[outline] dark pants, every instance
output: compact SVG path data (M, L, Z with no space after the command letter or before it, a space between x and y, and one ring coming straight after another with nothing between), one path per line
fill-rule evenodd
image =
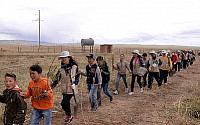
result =
M169 70L160 70L160 75L161 85L163 80L164 80L164 83L167 83L168 71Z
M183 68L186 69L188 64L188 61L187 60L183 60Z
M135 81L136 76L137 78L137 83L139 84L140 88L142 88L141 77L141 76L134 74L132 74L132 78L131 87L131 92L133 92Z
M70 102L70 98L71 99L73 95L71 94L63 94L63 99L61 103L62 108L65 112L66 115L71 116Z
M159 72L149 72L148 83L148 88L150 88L151 90L152 86L152 82L153 84L152 79L155 78L158 84L158 86L161 86L162 83L161 83L159 75Z
M177 62L175 65L173 62L173 71L174 69L176 73L177 70Z
M126 88L128 88L128 87L126 79L126 74L117 74L116 87L117 92L118 91L120 79L122 77Z
M178 67L178 71L179 73L182 66L181 62L177 62L177 66L176 70Z
M146 78L147 80L147 74L149 73L145 73L143 77L143 87L146 87L147 82Z
M110 99L111 101L112 95L108 90L109 83L103 83L102 85L103 91ZM101 94L97 94L97 100L99 100L99 105L101 105ZM97 92L101 92L101 88L100 90L99 88Z

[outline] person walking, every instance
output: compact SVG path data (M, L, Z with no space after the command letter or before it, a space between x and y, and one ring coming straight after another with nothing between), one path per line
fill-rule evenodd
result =
M141 81L141 76L138 75L138 72L140 67L144 67L145 65L143 58L141 57L138 50L135 50L132 52L133 56L130 62L130 68L132 72L132 76L131 87L131 93L130 91L129 95L133 95L134 93L134 87L135 79L137 76L137 83L139 84L140 88L140 92L143 92L143 87Z
M152 79L153 79L155 78L158 84L158 87L161 88L161 83L159 75L159 66L161 66L161 62L159 58L159 57L156 56L156 52L153 50L151 51L150 52L151 57L150 58L147 65L149 73L148 82L148 90L151 90L152 88L152 82L153 84Z
M105 94L110 98L110 102L112 102L113 98L112 94L108 91L108 89L110 78L110 71L107 63L105 63L107 62L103 60L103 57L99 56L98 56L96 60L98 65L99 66L102 78L102 87ZM101 104L101 97L98 97L100 99L99 103L99 107ZM99 89L99 93L101 90L102 89ZM102 95L100 94L98 94L98 96Z
M118 94L119 85L120 79L122 76L125 86L125 92L128 92L128 85L126 79L126 69L128 69L130 75L131 73L131 71L127 61L125 59L124 61L125 55L124 54L120 54L120 59L115 66L113 63L113 68L116 70L118 70L116 84L116 89L114 93L114 94Z
M161 85L163 80L164 80L164 84L167 85L168 85L167 80L168 76L168 72L171 68L172 70L172 62L170 58L166 56L168 55L165 53L167 53L166 50L162 50L162 55L164 56L160 57L161 64L160 69L160 73Z

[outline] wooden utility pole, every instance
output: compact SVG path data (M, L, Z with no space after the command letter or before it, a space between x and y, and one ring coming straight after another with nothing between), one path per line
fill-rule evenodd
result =
M38 13L39 17L37 20L33 20L35 21L39 21L39 28L38 39L39 44L38 47L39 45L38 49L38 53L40 51L41 43L41 32L40 34L41 30L40 21L42 21L44 20L41 20L40 15L40 9L39 11L39 15Z

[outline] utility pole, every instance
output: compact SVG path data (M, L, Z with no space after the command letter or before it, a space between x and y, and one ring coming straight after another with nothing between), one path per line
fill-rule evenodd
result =
M40 39L41 41L41 33L39 32L41 32L40 28L41 30L40 21L44 21L40 19L40 9L39 11L39 15L38 13L39 17L37 20L32 20L35 21L39 21L39 29L38 40L39 44L38 53L40 51L41 43Z

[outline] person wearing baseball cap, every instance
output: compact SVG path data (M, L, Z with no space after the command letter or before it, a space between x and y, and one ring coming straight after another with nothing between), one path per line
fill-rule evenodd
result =
M167 85L168 83L167 84L168 73L169 69L172 69L172 62L170 58L168 57L167 56L167 51L166 50L162 50L162 55L164 56L160 57L161 64L160 69L160 75L161 85L163 80L164 80L164 84Z
M151 52L150 50L150 54L151 56L149 60L147 65L149 73L148 82L148 90L151 90L152 88L152 83L154 82L152 82L154 78L155 78L158 84L158 87L161 88L161 83L159 75L159 66L161 65L161 61L160 61L159 57L156 56L156 53L153 49Z
M97 98L97 101L94 95L96 91L96 89L100 89L101 89L102 82L102 78L99 66L95 63L95 60L96 58L94 54L90 54L86 56L88 59L88 65L86 65L86 71L84 72L80 72L82 75L87 77L87 81L86 79L87 84L87 88L89 95L89 99L91 104L91 108L90 112L95 111L97 110L99 101L101 99ZM98 90L97 91L97 97L101 97L101 94L100 96Z
M74 96L73 89L76 95L78 92L78 87L79 77L80 75L78 73L78 66L76 62L69 53L68 51L63 51L59 57L58 58L60 61L61 59L61 66L56 75L56 79L51 85L52 89L56 87L60 80L62 88L62 92L63 98L61 104L62 108L65 112L66 118L64 122L66 124L71 124L73 119L71 112L71 106L70 101L73 96ZM71 78L72 82L71 84L70 80ZM71 75L68 75L69 74ZM76 74L78 75L75 75Z

